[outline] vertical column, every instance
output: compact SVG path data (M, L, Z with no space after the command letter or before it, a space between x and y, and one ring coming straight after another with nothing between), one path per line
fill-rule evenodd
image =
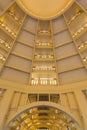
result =
M61 104L69 113L70 111L70 107L67 95L68 94L65 93L61 94Z
M76 98L79 109L79 110L81 114L84 126L84 130L87 130L87 103L83 94L81 91L75 91L75 93L74 93Z
M36 86L54 86L58 85L57 81L57 77L56 68L54 55L53 46L52 33L51 26L51 22L49 21L38 21L38 25L36 37L35 50L34 58L33 63L33 65L31 77L31 85Z
M5 119L9 109L11 102L14 91L11 90L7 90L2 100L0 107L0 130L4 130L5 123Z

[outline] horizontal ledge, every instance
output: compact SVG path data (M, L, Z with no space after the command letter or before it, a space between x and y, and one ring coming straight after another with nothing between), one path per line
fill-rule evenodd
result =
M23 30L33 35L35 35L37 34L33 32L24 27L23 26L21 30Z
M73 53L68 55L65 55L59 58L56 58L57 61L65 59L71 57L78 55L78 52Z
M54 46L54 48L56 48L69 44L73 42L73 40L70 40L72 41L68 41L60 44Z
M67 30L69 29L66 27L61 29L60 29L53 33L53 35L57 35L57 34Z
M27 44L27 43L17 39L16 42L18 42L25 45L26 46L34 48L34 45L29 44L31 43Z
M11 52L11 54L25 59L28 60L32 61L33 57L32 58L27 56L25 56L17 52Z
M77 66L69 68L59 71L58 70L58 74L60 74L66 72L71 71L82 68L85 68L84 65L81 65Z
M16 69L14 70L20 71L26 73L30 74L28 73L30 73L28 70L21 68L8 64L4 65L9 68Z
M6 80L2 79L0 79L0 84L1 88L7 89L20 92L27 93L54 93L52 94L56 93L60 93L73 92L78 90L82 90L87 89L87 80L85 80L69 84L54 86L45 86L47 87L43 86L44 87L38 86L39 87L35 86L30 86L27 84L23 84L19 83Z

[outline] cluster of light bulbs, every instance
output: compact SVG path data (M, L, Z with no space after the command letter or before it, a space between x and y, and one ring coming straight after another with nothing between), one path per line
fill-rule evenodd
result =
M80 10L78 11L77 11L75 15L66 23L69 25L70 25L72 21L73 21L83 12Z
M38 40L36 45L43 46L51 46L53 44L49 42L40 42Z
M56 79L46 79L48 78L42 79L44 78L40 79L36 78L38 79L32 79L31 84L34 85L57 85L57 83Z
M5 41L1 39L0 38L0 43L4 45L7 49L10 49L11 48L9 44Z
M41 128L36 129L39 130L49 130L51 129L47 129L43 128L45 129Z
M87 41L84 42L84 43L78 46L78 48L79 50L85 47L86 45L87 47Z
M1 53L0 56L0 61L4 62L6 59Z
M55 67L51 66L37 66L32 68L34 69L32 70L37 71L35 70L40 71L38 70L45 71L55 71Z
M87 27L87 21L83 26L82 28L81 26L81 28L76 31L78 32L76 32L71 36L74 38L83 32Z
M0 24L4 29L5 27L5 30L13 36L16 37L16 34L8 27L6 27L8 26L4 24L3 21L0 20Z
M53 59L55 57L52 55L35 55L35 58L39 58L46 59L46 58Z
M20 24L23 22L18 20L20 19L16 17L15 12L10 10L9 13L14 19L16 21Z
M52 33L48 30L41 30L37 32L39 32L39 34L48 34Z
M20 126L17 126L16 130L20 130Z
M84 63L85 62L87 61L87 57L86 55L83 59Z
M10 122L10 128L14 128L15 126L15 130L20 130L20 127L17 120L16 120L13 122L14 121Z

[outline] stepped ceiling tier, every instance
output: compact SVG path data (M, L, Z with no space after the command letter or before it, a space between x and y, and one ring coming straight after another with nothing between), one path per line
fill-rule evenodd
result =
M0 19L0 66L1 70L0 75L0 80L10 81L15 82L21 83L27 85L29 84L29 82L31 75L33 58L37 34L37 29L38 21L40 22L41 20L36 19L28 15L21 9L19 5L17 5L16 1L10 0L6 0L6 2L0 1L0 10L1 14ZM49 19L47 20L51 22L50 29L51 27L52 36L51 36L54 48L56 67L56 71L58 78L58 82L59 86L62 85L87 80L87 60L86 62L87 56L87 27L87 16L87 12L86 8L87 2L84 0L76 0L64 13L54 19L50 20ZM43 48L45 48L45 42L47 41L43 41ZM42 25L45 25L44 21L42 19ZM38 48L39 52L40 48ZM46 36L45 39L47 38Z

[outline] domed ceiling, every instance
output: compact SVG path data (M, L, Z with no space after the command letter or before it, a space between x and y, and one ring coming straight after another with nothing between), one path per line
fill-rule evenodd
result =
M17 0L18 4L29 14L37 18L44 19L49 19L59 15L61 13L67 8L69 8L67 7L71 5L69 4L71 4L73 0L65 0L67 1L63 0L53 0L55 1L51 0L36 0L38 1L34 0Z
M6 0L6 2L2 1L0 1L0 52L0 70L1 68L0 77L0 82L4 82L5 83L9 82L14 83L14 82L26 85L29 85L30 83L34 54L36 43L38 43L38 48L37 52L39 52L42 45L44 49L46 45L49 48L47 41L46 43L47 36L43 39L42 35L43 43L41 41L41 45L40 47L39 39L39 35L37 35L37 32L41 29L43 29L43 33L45 33L49 35L46 30L47 26L51 32L50 37L51 35L51 41L53 45L53 47L55 58L54 57L56 68L56 73L58 77L58 84L59 86L67 84L74 83L87 80L87 1L85 0L68 0L64 1L64 0L59 1L59 0L52 1L46 0L42 1L38 0L36 3L34 0L30 1L26 0L25 1L21 0L20 1L16 0ZM28 2L30 4L25 4ZM24 2L24 7L23 5ZM46 9L45 7L46 4ZM39 6L40 8L37 7ZM25 9L28 8L27 10Z
M67 91L75 88L79 86L83 87L82 85L86 80L85 86L87 86L87 26L87 0L56 0L52 1L46 0L43 1L39 0L35 1L23 0L8 0L4 1L0 0L0 85L6 87L10 89L10 87L18 92L19 89L24 91L24 88L28 89L32 94L32 87L33 89L33 93L38 93L38 88L41 93L48 93L58 93L63 90L62 88ZM28 130L28 129L32 130L36 129L42 130L40 129L52 130L54 126L56 130L79 130L78 126L72 122L71 118L65 114L61 112L61 111L51 107L46 107L42 106L41 108L38 107L28 110L21 114L9 124L11 130L21 130L23 129ZM68 98L64 90L63 92L66 96L65 100ZM24 100L25 97L20 96ZM45 123L45 127L44 128L43 123ZM48 125L47 123L48 119Z

